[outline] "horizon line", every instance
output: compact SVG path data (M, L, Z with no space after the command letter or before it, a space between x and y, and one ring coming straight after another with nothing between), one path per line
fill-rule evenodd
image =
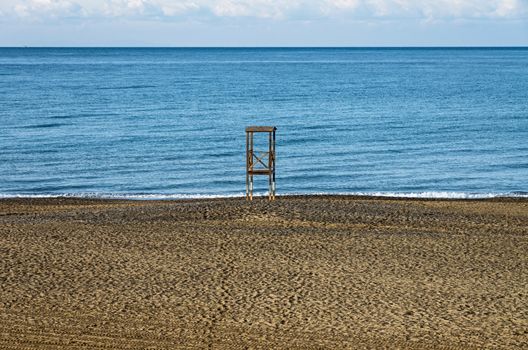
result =
M219 46L151 46L147 45L143 46L133 46L125 45L109 46L105 45L101 46L96 45L92 46L88 45L75 46L65 45L33 46L29 45L9 46L4 46L0 45L0 49L26 48L31 49L62 48L88 49L107 48L138 49L224 49L374 49L378 48L389 49L442 49L471 48L476 49L499 48L528 48L528 45L492 45L488 46L478 45L406 45L399 46L397 45L361 46L356 46L352 45L348 46L344 45L336 46L270 46L266 45L260 46L235 46L233 45Z

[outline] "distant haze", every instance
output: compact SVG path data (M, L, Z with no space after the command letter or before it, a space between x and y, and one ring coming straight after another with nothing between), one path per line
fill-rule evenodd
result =
M308 1L294 0L95 0L0 0L0 46L528 46L528 0L314 0Z

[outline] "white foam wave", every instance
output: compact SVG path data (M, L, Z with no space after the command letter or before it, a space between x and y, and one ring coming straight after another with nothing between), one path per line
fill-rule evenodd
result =
M243 197L245 194L232 194L234 195L214 194L132 194L110 193L68 193L46 194L4 194L0 193L0 199L17 198L70 198L93 199L113 199L136 200L160 200L183 199L202 199L225 198L230 198Z
M528 198L528 192L498 193L479 193L459 192L437 191L428 191L426 192L294 192L278 194L278 196L298 196L321 195L344 195L374 197L403 198L445 199L481 199L505 197L510 198ZM18 194L0 193L0 199L19 198L69 198L102 199L144 200L167 200L190 199L238 198L246 196L243 192L234 194L133 194L111 193L93 193L70 193L28 194L24 193ZM267 196L267 193L255 193L254 196Z
M426 191L424 192L354 192L334 193L337 195L345 195L364 196L379 197L402 198L413 198L436 199L476 199L499 198L505 197L520 198L528 198L528 193L481 193L459 192L435 191Z

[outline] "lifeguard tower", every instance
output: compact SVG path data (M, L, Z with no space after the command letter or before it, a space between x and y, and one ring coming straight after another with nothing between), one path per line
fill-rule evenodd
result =
M275 181L275 137L276 127L272 126L250 126L245 129L246 133L246 200L253 200L254 175L267 175L269 179L268 197L270 201L275 199L276 182ZM254 139L255 133L260 134L268 133L268 151L259 151L254 149Z

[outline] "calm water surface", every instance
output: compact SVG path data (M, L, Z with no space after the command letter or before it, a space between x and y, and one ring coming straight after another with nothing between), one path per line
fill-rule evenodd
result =
M0 196L42 196L49 195L126 196L134 198L238 195L243 193L245 184L245 125L277 125L277 188L279 193L375 193L454 197L459 196L528 195L528 49L86 49L14 49L0 48ZM266 177L257 178L256 189L267 190Z

